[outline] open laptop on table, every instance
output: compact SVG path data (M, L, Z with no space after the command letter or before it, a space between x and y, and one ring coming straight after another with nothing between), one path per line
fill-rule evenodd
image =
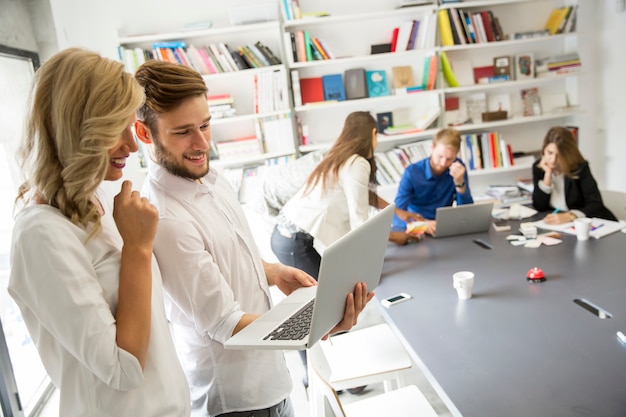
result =
M379 284L395 205L391 204L325 249L321 262L317 286L301 288L291 294L271 309L226 341L224 345L226 349L279 349L302 350L313 345L332 329L343 318L347 294L353 292L357 282L366 282L368 291L372 290ZM292 327L284 323L300 312L305 317L302 323L294 326L303 328L302 334L292 336L289 330Z
M436 210L436 231L434 237L438 238L465 234L485 232L489 229L492 217L493 202L487 202L483 203L467 204L457 206L445 207L441 207Z

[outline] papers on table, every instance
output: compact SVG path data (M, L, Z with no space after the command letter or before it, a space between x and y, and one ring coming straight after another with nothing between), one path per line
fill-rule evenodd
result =
M625 226L622 223L598 218L592 218L590 237L598 239L621 230ZM551 230L574 235L576 234L573 222L570 222L558 225L547 224L542 220L533 223L536 227L547 230Z
M492 215L495 218L522 219L528 218L536 214L538 212L536 210L530 207L520 204L516 203L507 208L494 208Z

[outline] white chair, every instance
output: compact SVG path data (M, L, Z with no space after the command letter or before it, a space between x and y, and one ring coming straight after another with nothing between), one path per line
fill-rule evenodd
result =
M618 191L600 190L604 205L620 220L626 220L626 193Z
M383 382L385 392L404 386L404 372L412 367L411 359L400 341L386 322L368 327L333 336L325 341L319 341L308 351L307 358L313 349L328 367L328 372L325 379L336 391L359 386ZM311 415L316 415L322 404L322 399L314 386L310 385L310 396ZM313 371L309 361L309 381L312 381Z
M436 413L428 401L415 385L406 386L371 397L344 405L340 401L336 391L330 381L332 370L324 351L322 343L317 343L311 348L307 350L310 388L315 391L320 400L320 406L311 412L311 416L358 417L380 416L409 417L421 416L426 417L437 417Z

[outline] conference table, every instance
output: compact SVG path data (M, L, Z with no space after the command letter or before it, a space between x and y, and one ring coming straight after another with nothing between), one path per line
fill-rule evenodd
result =
M561 244L536 248L511 245L506 239L507 235L516 233L518 222L512 221L512 231L498 232L490 228L489 232L436 239L428 236L419 242L404 246L388 245L380 286L376 290L376 298L380 300L406 291L412 299L381 310L453 415L468 417L626 416L626 346L615 336L618 331L626 332L626 233L619 232L597 239L578 241L573 235L563 235ZM452 274L463 269L476 273L472 299L459 300L452 283ZM525 278L532 267L543 268L547 281L532 284ZM479 238L491 245L493 249L486 249L473 242ZM585 308L573 300L584 300Z

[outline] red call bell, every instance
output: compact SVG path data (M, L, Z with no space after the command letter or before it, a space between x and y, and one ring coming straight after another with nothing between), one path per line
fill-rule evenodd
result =
M527 281L534 283L537 283L546 281L545 275L543 270L537 267L534 267L529 270L527 274Z

